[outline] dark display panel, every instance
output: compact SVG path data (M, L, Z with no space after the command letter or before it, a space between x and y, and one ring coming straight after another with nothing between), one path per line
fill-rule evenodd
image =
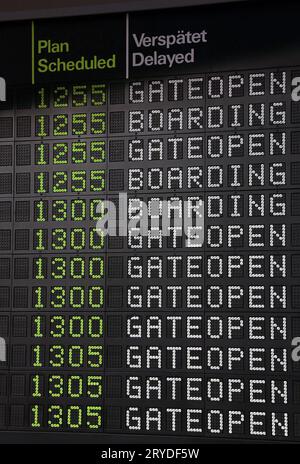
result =
M206 438L260 441L298 441L300 436L300 363L292 356L293 340L300 336L300 102L292 96L294 78L300 78L300 67L295 59L289 65L237 67L236 60L223 71L190 69L153 75L120 79L50 83L10 88L7 102L0 105L0 333L7 345L7 360L0 363L0 429L4 432L70 432L76 437L94 433L96 442L105 442L105 435L136 435L136 443L150 436L183 437L196 443ZM130 226L126 236L104 235L97 230L97 222L103 218L107 201L114 202L119 219ZM148 228L143 237L135 233L142 215L142 202L147 205ZM192 225L186 229L182 220L187 212ZM162 227L168 218L168 234Z

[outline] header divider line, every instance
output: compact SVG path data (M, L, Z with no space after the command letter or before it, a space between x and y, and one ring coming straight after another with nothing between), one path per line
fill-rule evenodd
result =
M32 21L31 24L31 45L32 63L32 70L31 68L32 76L32 85L36 84L35 83L35 32L34 21Z
M126 79L129 79L129 15L130 14L126 13Z

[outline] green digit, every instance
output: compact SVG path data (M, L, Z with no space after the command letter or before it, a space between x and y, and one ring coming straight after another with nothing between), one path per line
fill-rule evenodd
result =
M89 260L89 277L93 279L99 279L104 277L104 261L102 257L90 257Z
M67 418L67 424L70 428L75 429L77 429L81 427L82 425L82 409L78 406L70 406L68 407Z
M91 88L91 102L93 106L101 106L105 104L106 100L106 85L104 84L93 84Z
M54 200L52 204L52 217L53 221L60 222L66 221L67 219L67 200Z
M47 137L49 134L49 116L45 115L39 115L41 116L36 116L36 134L34 134L38 137Z
M63 396L64 392L64 382L63 378L59 375L50 375L48 383L49 383L48 388L49 396L59 398Z
M105 210L103 201L98 199L94 199L90 201L90 219L94 221L96 221L102 218L104 214Z
M35 229L34 232L34 249L38 251L44 251L47 247L47 230L43 229Z
M72 316L70 319L69 331L72 338L79 338L84 336L84 321L82 317L80 316Z
M86 190L86 171L72 171L71 175L72 183L72 192L85 192Z
M55 88L53 93L54 95L54 99L53 104L54 108L61 108L68 107L68 88L60 85Z
M88 366L94 368L99 368L101 367L103 363L102 347L101 345L97 345L95 346L88 346Z
M80 228L76 228L71 230L70 239L70 245L71 249L76 250L82 250L85 248L86 244L86 233L85 229Z
M93 398L97 398L97 399L102 397L102 377L100 376L88 376L87 379L87 387L88 385L87 393L88 397Z
M93 228L91 228L90 231L90 249L97 250L103 249L104 247L104 235L103 231L98 231L97 229Z
M71 257L70 266L70 277L74 279L83 279L85 276L85 263L84 258L76 257L72 258Z
M49 146L48 144L41 143L35 145L35 164L38 165L46 165L48 164L48 160Z
M33 348L33 367L42 367L43 365L41 361L41 347L42 346L38 345Z
M66 114L58 114L53 116L53 135L56 136L67 136L68 134L68 115Z
M99 338L103 337L103 318L100 316L90 316L88 320L88 336L91 338Z
M78 345L74 345L69 347L68 361L69 367L71 367L78 368L83 366L84 364L84 351L82 347Z
M41 201L34 202L35 209L34 213L35 221L38 222L44 222L48 221L48 213L47 215L48 209L48 202L43 200L39 200Z
M78 376L72 376L68 378L68 396L72 398L80 398L83 394L83 382L82 377Z
M89 299L89 307L95 309L102 308L104 303L104 292L103 287L93 286L94 287L89 287L88 293Z
M65 336L65 320L63 316L52 316L50 322L50 333L51 337L56 338L61 338Z
M51 264L51 277L54 279L65 279L66 277L66 258L62 257L56 257L52 259Z
M31 409L33 415L33 419L31 422L31 427L35 428L39 428L41 427L40 420L40 409L43 408L39 405L33 405Z
M66 288L61 286L51 287L51 307L55 308L56 309L61 309L65 307L66 305Z
M50 349L50 361L49 361L51 366L59 368L59 367L63 367L64 363L64 359L65 351L64 347L60 345L53 345ZM53 356L53 360L52 358Z
M42 322L43 320L41 316L36 316L33 320L33 326L34 324L33 333L33 337L36 338L41 338L44 336L42 332Z
M48 192L48 173L44 172L38 172L40 173L35 173L35 193L43 194Z
M45 306L44 303L46 295L46 288L44 287L34 287L33 291L34 299L34 308L39 309L44 309Z
M39 109L45 109L49 107L49 92L44 87L40 87L38 91L36 97L36 107Z
M76 164L85 163L86 163L87 159L87 153L86 142L80 142L76 141L78 142L72 142L72 163Z
M48 417L48 425L52 428L59 428L62 426L63 422L63 410L61 406L57 405L53 405L48 408L49 419Z
M91 429L97 429L101 428L102 423L102 419L101 415L102 407L100 406L87 406L87 417L90 419L96 419L92 421L88 420L87 422L87 426Z
M33 275L34 279L41 280L47 279L45 274L47 263L45 258L39 257L41 258L35 258L33 262Z
M105 141L92 141L90 144L90 154L91 162L94 163L101 163L105 162L106 158Z
M91 171L90 172L90 191L93 192L100 192L104 190L105 190L105 171L103 170L93 170Z
M56 193L67 193L68 187L67 182L68 184L68 176L67 172L61 171L55 171L57 172L53 172L53 192Z
M68 162L68 144L66 143L55 143L53 146L53 163L56 164L67 164Z
M77 221L82 221L86 220L86 200L74 199L76 200L71 200L71 220L74 221L79 222Z
M91 122L90 120L91 127L91 131L90 129L91 134L98 135L105 134L106 130L106 114L104 113L91 113Z
M32 397L41 397L42 395L40 391L40 377L39 375L35 375L32 379Z
M76 113L72 114L72 134L77 136L86 135L87 133L87 114L85 113Z
M87 104L87 86L85 85L74 85L72 88L72 105L75 107L79 107L86 106Z
M52 232L52 249L59 250L63 250L67 248L67 233L65 229L53 229Z
M70 307L73 308L80 309L84 307L85 303L85 294L84 287L71 287L70 290Z

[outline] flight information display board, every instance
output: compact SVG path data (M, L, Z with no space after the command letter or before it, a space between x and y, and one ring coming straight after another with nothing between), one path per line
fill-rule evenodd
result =
M0 335L1 339L0 386L0 437L27 431L32 434L66 432L77 442L93 434L95 443L105 443L106 437L134 436L138 444L164 435L167 440L199 444L203 439L298 442L300 438L300 315L300 36L294 4L244 3L116 15L6 23L0 26L1 73L6 83L6 101L0 102ZM118 218L116 231L98 228L111 204Z

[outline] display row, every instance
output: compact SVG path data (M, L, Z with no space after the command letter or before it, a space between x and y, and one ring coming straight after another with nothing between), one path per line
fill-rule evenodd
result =
M12 166L14 158L16 167L31 165L37 166L105 163L126 162L132 165L150 161L149 166L155 167L163 161L173 167L176 162L184 165L196 159L198 164L204 165L206 159L212 159L219 165L222 161L228 163L228 159L233 158L239 163L265 163L284 162L297 161L296 157L300 151L300 131L282 130L270 131L264 130L253 132L239 131L233 134L229 132L210 134L200 131L198 135L179 134L172 136L165 136L151 137L143 136L115 138L82 139L70 140L52 140L18 143L1 142L0 147L0 166L5 167Z
M171 133L175 135L181 132L208 131L243 130L282 129L286 127L294 127L299 125L299 103L292 102L290 109L290 99L286 101L273 101L266 103L261 102L229 105L197 106L166 108L125 110L105 112L94 111L66 113L68 112L33 114L23 114L19 116L2 115L0 119L0 139L9 139L14 137L18 139L35 138L39 139L54 138L104 136L108 134L166 134Z
M9 102L7 109L13 106L18 110L35 108L40 109L54 108L52 109L90 107L111 105L163 103L167 105L173 102L193 101L220 100L228 99L233 101L245 98L255 100L255 98L267 99L271 96L290 96L294 86L294 79L300 76L300 71L296 69L283 69L277 68L276 70L264 69L249 71L228 72L188 76L180 76L169 78L161 78L130 81L123 81L111 83L100 82L92 84L79 83L74 85L58 84L43 86L38 86L34 89L30 88L17 89L16 93L8 92Z

